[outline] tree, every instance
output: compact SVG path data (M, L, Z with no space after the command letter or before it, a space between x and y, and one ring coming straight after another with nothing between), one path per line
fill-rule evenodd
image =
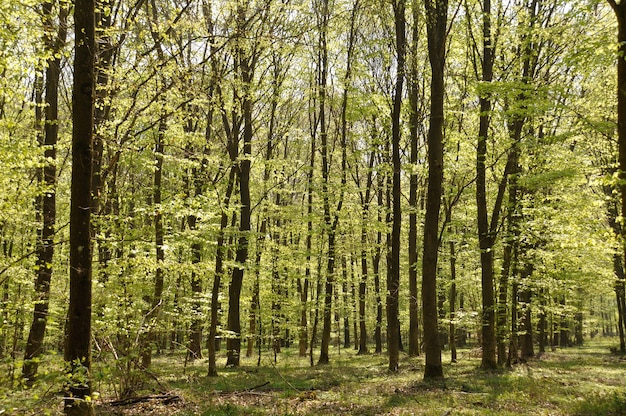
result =
M404 78L405 77L406 41L406 31L405 0L398 0L393 2L393 7L395 22L395 38L397 55L396 82L393 99L392 116L392 153L391 157L393 173L392 184L392 210L391 250L388 259L387 290L387 331L389 362L388 370L394 372L398 370L399 362L400 329L399 314L400 266L401 216L401 172L400 145L401 135L400 124Z
M425 5L427 27L428 53L432 72L430 89L431 97L429 127L427 139L428 151L428 187L426 201L426 209L424 227L424 239L422 277L422 296L424 339L424 350L426 357L424 379L443 378L437 312L437 264L439 244L439 216L442 192L443 170L443 135L444 113L444 94L445 90L444 75L448 4L447 0L438 1L426 0Z
M56 149L58 138L58 99L59 81L61 70L61 51L65 43L67 31L67 15L68 11L65 4L58 4L58 27L55 27L54 2L44 2L42 8L42 12L46 31L44 37L45 52L48 57L45 60L45 104L44 136L40 140L40 144L44 151L45 163L39 174L39 179L44 189L43 194L38 197L37 205L41 212L41 224L40 237L38 243L37 278L35 284L37 299L34 307L33 318L24 355L24 362L22 373L28 384L32 384L36 375L38 366L38 359L42 353L43 343L48 315L54 251L54 240L56 217ZM41 111L39 105L35 111Z
M419 333L419 313L418 273L418 193L420 185L418 167L420 136L420 132L424 117L423 107L424 103L423 91L420 95L420 77L418 65L420 18L420 5L414 0L411 7L413 18L410 63L409 92L410 112L411 116L410 125L410 167L409 202L410 207L409 216L408 251L409 263L409 356L420 356Z
M626 218L626 3L622 0L618 3L614 0L607 0L614 12L617 20L618 26L617 43L618 41L617 60L617 124L618 146L618 169L619 187L621 195L621 214L622 218ZM626 260L626 227L621 226L621 235L624 253L621 260ZM626 314L624 311L625 305L621 301L621 308L617 308L622 319ZM616 291L619 293L623 292L623 283Z
M68 396L65 401L65 413L69 416L82 416L94 414L91 402L88 398L91 394L90 370L91 364L91 287L92 283L91 234L91 189L94 98L95 7L94 0L76 0L74 7L75 50L74 65L74 76L72 98L72 164L70 226L70 290L67 337L64 359L68 364L71 377L68 387Z
M493 369L497 368L496 357L495 304L493 266L493 237L494 224L498 224L497 217L500 211L498 206L494 209L491 228L488 223L486 185L486 169L485 165L489 130L491 103L488 93L484 92L480 97L480 124L478 136L477 155L477 170L476 191L479 239L482 277L481 281L482 291L482 358L481 367L485 369ZM493 75L493 61L491 35L491 4L490 0L483 0L483 39L482 80L486 83L491 82Z

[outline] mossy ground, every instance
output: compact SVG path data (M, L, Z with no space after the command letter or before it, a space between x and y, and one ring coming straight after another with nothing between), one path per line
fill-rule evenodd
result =
M584 346L551 351L524 364L494 372L484 372L479 369L480 359L467 351L459 350L459 361L451 365L448 354L443 353L445 380L431 383L422 381L423 357L412 358L402 355L400 371L394 375L387 372L387 356L374 354L359 356L351 350L334 351L329 365L310 367L308 358L297 357L297 351L285 350L275 364L268 354L256 367L257 357L242 359L242 367L235 369L221 369L219 377L207 377L207 363L203 359L184 365L184 357L173 355L157 356L153 362L153 377L138 394L152 394L166 390L181 397L181 401L165 404L156 400L125 406L109 406L115 379L100 379L98 386L102 394L96 401L97 414L105 416L120 415L172 415L185 416L254 415L437 415L575 415L579 416L626 415L626 359L610 352L609 347L615 345L615 340L596 339ZM60 413L60 397L50 385L53 380L40 382L34 389L10 393L5 389L0 400L0 413L17 415L40 414L42 409L49 414Z

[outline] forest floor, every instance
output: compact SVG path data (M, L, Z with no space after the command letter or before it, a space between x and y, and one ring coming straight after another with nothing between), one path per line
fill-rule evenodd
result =
M609 351L616 345L615 340L595 339L583 346L550 351L526 363L495 372L487 372L479 370L480 358L472 350L460 350L457 363L450 363L449 355L444 352L444 381L432 383L423 382L423 357L411 358L403 354L399 373L391 374L387 371L387 356L374 354L358 356L353 350L334 351L329 365L310 367L308 358L299 358L295 350L289 349L279 355L276 364L268 352L261 360L261 366L256 367L258 357L242 358L242 366L237 369L221 368L219 377L207 377L207 363L204 359L185 364L182 356L166 355L154 357L151 381L129 401L115 401L112 393L118 381L95 366L95 389L102 392L96 400L96 415L107 416L152 415L200 416L273 415L434 415L574 415L579 416L626 415L626 359ZM22 415L47 413L55 415L61 412L59 396L41 391L37 393L37 408L3 407L0 400L0 415ZM18 397L9 395L0 399L18 402ZM22 405L29 403L22 398Z

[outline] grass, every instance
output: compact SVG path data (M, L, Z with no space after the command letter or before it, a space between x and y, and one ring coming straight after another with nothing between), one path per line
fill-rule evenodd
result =
M450 364L449 357L444 352L444 381L428 383L422 380L423 357L411 358L405 355L401 357L400 372L393 374L388 373L386 355L357 356L352 350L342 350L340 355L332 355L330 365L309 367L308 358L297 357L297 351L287 350L279 356L276 365L269 357L262 359L260 368L256 366L256 358L242 358L242 366L237 369L221 369L219 377L208 377L206 360L198 360L184 367L184 356L159 356L153 360L154 378L139 394L147 394L165 390L179 395L183 400L172 404L164 404L157 401L118 407L105 406L111 395L103 383L96 413L103 416L124 415L231 416L308 415L531 415L578 416L626 415L626 360L609 352L614 340L590 340L586 346L554 351L511 369L489 372L479 370L480 359L460 350L458 363ZM0 398L11 401L15 406L4 406L5 414L28 414L37 412L19 412L31 390L12 393ZM58 396L48 395L50 403L61 401ZM36 387L43 392L45 386ZM3 408L0 400L0 415Z

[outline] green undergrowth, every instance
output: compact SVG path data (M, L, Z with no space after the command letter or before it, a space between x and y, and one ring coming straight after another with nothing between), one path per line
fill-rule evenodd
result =
M592 340L586 346L552 351L510 369L486 372L479 369L480 358L460 349L458 363L450 364L448 355L443 352L445 379L429 382L423 380L423 357L401 356L400 371L391 375L387 370L387 356L374 354L358 356L351 350L333 351L330 364L310 367L308 358L298 357L296 350L286 349L275 363L270 355L262 357L260 366L256 366L258 357L242 358L240 368L220 368L218 377L207 377L207 360L201 359L186 364L182 355L162 355L154 358L152 372L146 375L144 384L134 394L149 400L121 406L113 406L114 392L109 386L114 384L114 380L101 380L96 414L105 416L122 415L234 416L301 415L544 415L582 416L626 415L626 359L610 352L609 347L614 345L614 340ZM61 400L52 378L48 377L31 389L3 389L0 393L0 414L38 414L36 406L50 414L59 414ZM166 403L155 398L164 393L176 396L177 400ZM103 362L95 365L102 371Z

